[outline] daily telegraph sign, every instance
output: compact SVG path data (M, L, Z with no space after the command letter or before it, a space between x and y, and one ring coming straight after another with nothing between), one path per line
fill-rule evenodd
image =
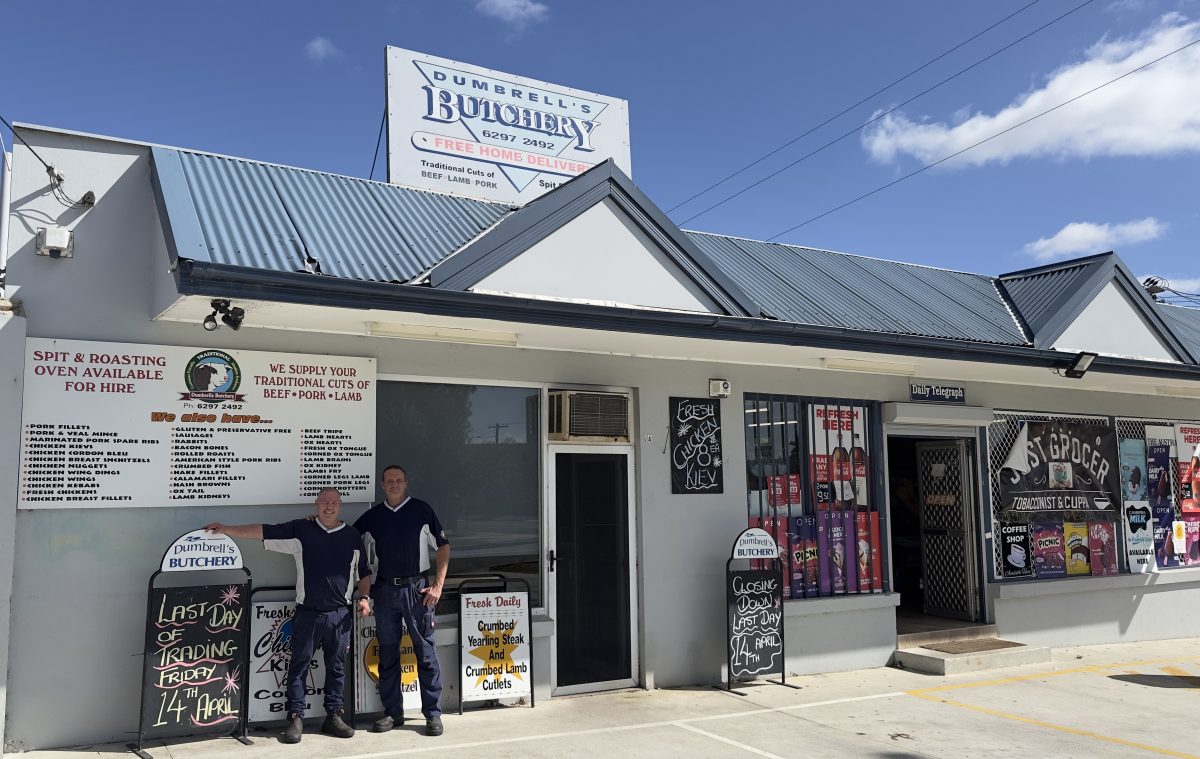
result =
M628 175L630 171L628 107L625 101L389 46L387 56L389 182L520 206L610 157Z

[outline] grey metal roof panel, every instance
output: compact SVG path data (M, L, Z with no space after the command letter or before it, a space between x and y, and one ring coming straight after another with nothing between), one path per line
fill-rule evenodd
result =
M692 239L722 265L774 317L789 321L902 334L1017 345L1029 343L989 277L801 247L689 232Z
M178 151L191 200L212 262L279 271L317 271L330 276L377 281L411 281L484 231L513 209L507 206L442 195L354 178L206 154Z
M272 184L267 167L262 164L179 151L179 157L211 261L281 271L305 271L304 249L299 235Z
M1170 327L1175 336L1182 342L1193 356L1200 355L1200 309L1166 304L1157 304L1156 309Z
M1029 274L1007 275L1000 278L1003 287L1026 322L1035 333L1039 332L1058 311L1066 298L1084 284L1101 262L1094 259L1087 259L1067 265L1033 272Z

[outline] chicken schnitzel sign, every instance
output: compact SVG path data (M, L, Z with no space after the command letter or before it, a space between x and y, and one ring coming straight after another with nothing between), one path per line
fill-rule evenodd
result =
M19 508L75 508L246 505L310 502L324 486L338 487L344 500L369 500L373 492L376 369L374 359L259 352L189 347L57 340L30 338L26 344Z

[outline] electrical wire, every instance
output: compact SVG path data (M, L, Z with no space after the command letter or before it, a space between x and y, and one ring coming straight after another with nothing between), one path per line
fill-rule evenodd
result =
M687 204L758 164L856 108L888 90L1000 25L1041 1L1033 0L1032 1L963 41L883 87L868 95L811 128L709 186L667 210L668 214Z
M94 203L94 199L89 202L86 195L83 200L75 200L68 195L63 187L65 176L42 158L37 152L13 127L10 123L0 115L0 120L9 130L13 137L24 145L45 168L50 180L51 195L61 204L69 208L80 207L91 207Z
M384 127L386 123L387 110L385 109L381 120L381 124L374 152L369 178L373 180L375 168L384 131Z
M679 227L710 212L750 190L779 175L828 148L861 131L865 128L991 59L1087 6L1096 0L1086 0L1070 10L984 57L897 105L879 113L861 125L843 134L777 170L694 215L678 223Z
M958 156L1061 108L1176 54L1199 43L1199 38L1189 43L1151 61L1069 99L975 143L872 190L783 231L766 239L771 241L891 187Z

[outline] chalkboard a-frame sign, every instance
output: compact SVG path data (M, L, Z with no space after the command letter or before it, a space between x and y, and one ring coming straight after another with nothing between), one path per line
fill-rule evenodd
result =
M786 663L783 618L783 565L775 539L762 528L751 528L742 532L735 542L726 566L727 626L727 667L726 690L741 695L747 695L733 690L733 683L773 674L781 676L777 684L794 687L786 683ZM740 568L733 568L736 561Z
M152 759L143 747L144 740L206 735L230 735L246 745L252 743L246 736L246 697L250 640L248 607L251 573L243 566L240 551L230 538L197 530L178 537L165 552L159 569L149 579L138 736L128 747L142 759Z

